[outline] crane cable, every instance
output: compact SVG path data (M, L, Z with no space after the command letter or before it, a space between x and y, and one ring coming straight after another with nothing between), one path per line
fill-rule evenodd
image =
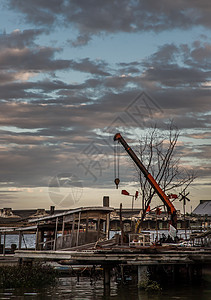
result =
M119 166L120 154L120 150L119 143L114 143L114 173L115 179L114 181L116 185L117 190L118 189L119 181L120 183L119 174Z

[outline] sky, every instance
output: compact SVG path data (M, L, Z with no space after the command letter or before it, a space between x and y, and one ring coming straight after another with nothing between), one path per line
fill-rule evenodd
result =
M132 196L139 187L132 162L126 158L127 154L121 149L120 174L120 188L115 190L113 158L113 135L119 131L136 147L139 139L152 127L156 125L161 132L167 131L167 123L171 120L180 132L177 151L182 168L196 172L197 178L188 190L191 201L187 204L189 211L195 208L201 200L211 200L210 177L211 173L210 130L211 120L210 81L211 46L210 42L211 10L210 0L180 0L176 1L130 0L26 0L1 0L0 5L0 195L0 207L10 207L14 209L47 208L54 204L57 209L96 205L101 207L104 196L110 196L110 205L116 207L122 202L124 207L131 207L131 197L121 195L121 189L127 189ZM182 209L182 203L178 201L174 203L177 209ZM141 207L141 202L139 198L135 202L135 207Z

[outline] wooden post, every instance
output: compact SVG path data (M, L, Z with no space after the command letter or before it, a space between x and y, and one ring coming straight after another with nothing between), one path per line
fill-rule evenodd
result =
M58 216L56 219L55 233L54 239L54 243L53 250L56 251L56 248L57 236L58 222Z
M79 238L80 226L81 212L79 212L78 221L77 235L76 240L76 246L78 246L79 242Z
M110 285L110 267L107 265L105 265L104 268L104 285Z
M44 238L44 234L43 230L39 229L41 230L38 230L37 239L37 246L38 244L37 249L38 250L43 250L43 244Z
M71 232L70 243L70 247L75 246L73 245L72 244L74 232L75 222L75 214L73 214L72 228Z
M85 242L87 242L88 238L88 223L89 221L88 214L87 212L86 219L86 227L85 238Z
M121 263L121 281L123 284L124 280L124 267Z
M6 238L6 232L4 232L4 236L3 245L3 256L5 256L5 252Z
M109 265L105 265L103 268L103 272L104 278L103 277L104 281L103 279L104 287L104 295L107 296L105 297L110 296L110 278L111 280L110 271L111 267Z
M132 211L133 213L134 204L134 200L135 196L132 196Z
M64 215L63 217L62 230L62 243L61 247L63 247L64 241L64 234L65 224Z
M39 221L37 225L36 235L36 239L35 250L38 250L38 242L39 244L38 239L38 234L39 230L38 229L39 225Z
M109 265L105 265L103 269L104 273L104 292L105 296L109 296L110 294L110 267Z
M186 203L184 203L184 219L185 233L185 238L187 241L187 229L186 222L187 224L186 220L186 216L185 218L186 211L185 207Z
M2 240L1 236L2 238L2 233L0 231L0 254L3 254L3 249Z
M157 216L157 212L158 206L155 212L156 220L156 236L158 242L158 223Z
M101 238L100 237L100 214L98 215L97 228L97 239Z
M149 279L148 273L147 266L142 265L138 265L138 286L140 287L145 284L146 284L146 283Z
M121 236L121 245L123 245L124 232L123 228L122 215L122 203L120 203L120 222Z
M20 230L19 233L19 243L18 250L21 250L22 236L22 234Z
M142 191L142 212L144 212L145 208L145 202L144 204L145 196L145 192L143 188Z
M106 239L109 239L109 235L110 221L110 214L109 212L106 216Z

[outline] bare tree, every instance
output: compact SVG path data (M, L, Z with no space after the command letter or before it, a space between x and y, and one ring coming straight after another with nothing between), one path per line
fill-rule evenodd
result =
M156 126L150 130L140 142L138 151L138 155L140 159L143 163L148 171L154 178L161 188L167 195L171 192L179 189L180 193L187 189L187 188L193 181L196 177L193 171L186 170L180 166L180 159L176 153L176 147L178 140L180 134L178 129L171 122L168 129L166 134L161 132ZM146 211L153 197L156 193L140 170L136 167L141 187L142 195L142 202L143 212L141 220L142 222L146 214Z

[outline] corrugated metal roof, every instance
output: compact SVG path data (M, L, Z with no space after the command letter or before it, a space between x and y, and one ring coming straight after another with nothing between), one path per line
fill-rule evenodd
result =
M193 214L202 215L206 215L211 216L211 200L206 200L208 201L201 201L201 203L194 209Z

